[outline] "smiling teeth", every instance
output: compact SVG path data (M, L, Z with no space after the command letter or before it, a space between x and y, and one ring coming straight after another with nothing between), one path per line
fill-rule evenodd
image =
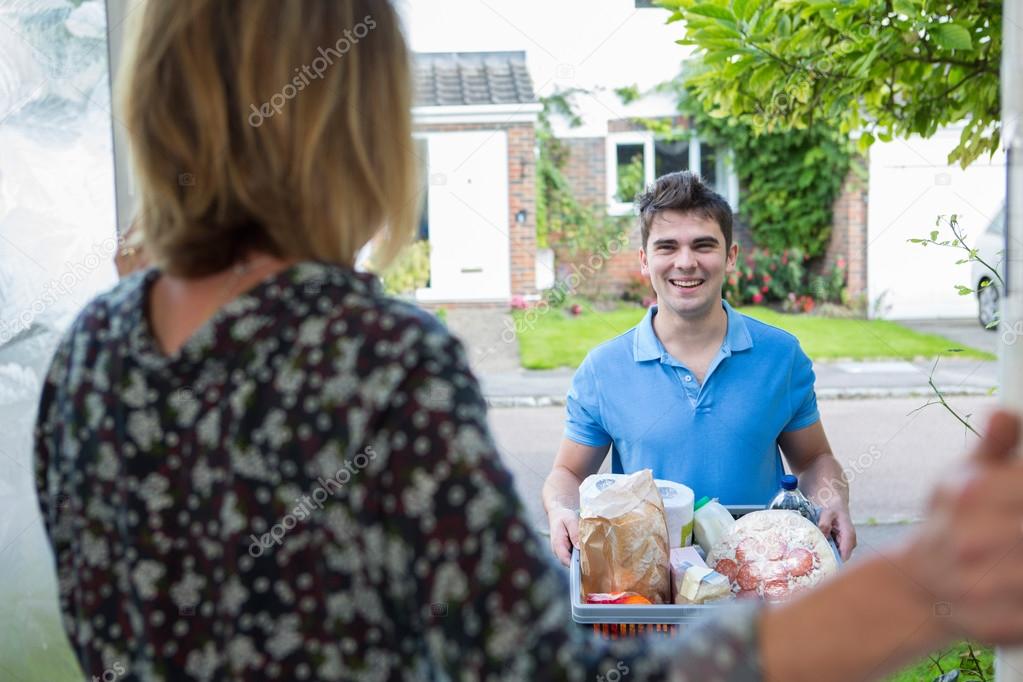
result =
M668 280L671 284L685 288L691 288L697 286L702 283L702 280Z

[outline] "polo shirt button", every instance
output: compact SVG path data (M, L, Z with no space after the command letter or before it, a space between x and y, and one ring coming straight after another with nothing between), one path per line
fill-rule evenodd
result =
M685 381L690 382L688 381L692 381L692 376L690 375L686 375L685 377Z

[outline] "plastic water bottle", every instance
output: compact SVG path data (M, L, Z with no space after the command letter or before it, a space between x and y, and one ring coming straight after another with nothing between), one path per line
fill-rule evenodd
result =
M768 505L768 509L775 509L790 510L799 513L816 525L818 523L820 511L813 503L808 500L798 488L798 478L793 475L784 475L781 479L781 488Z

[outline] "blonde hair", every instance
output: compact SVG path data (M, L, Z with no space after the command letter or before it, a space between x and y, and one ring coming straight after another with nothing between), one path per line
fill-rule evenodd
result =
M374 237L374 262L387 265L412 237L419 206L417 170L411 133L411 82L409 56L395 10L384 0L148 0L119 76L119 103L129 134L139 196L139 229L151 263L172 274L191 278L223 270L254 248L285 258L316 259L353 266L357 251Z

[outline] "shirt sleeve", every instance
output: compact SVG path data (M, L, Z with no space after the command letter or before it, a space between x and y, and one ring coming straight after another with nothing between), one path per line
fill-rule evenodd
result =
M791 417L782 431L787 432L799 430L812 425L820 419L814 386L815 378L812 362L797 343L794 352L789 381L789 401Z
M599 404L599 387L593 371L591 358L587 356L575 373L566 400L566 422L564 436L567 438L583 445L599 447L609 444L613 440L605 428L600 415Z
M386 589L410 636L424 643L435 672L444 671L453 679L592 680L596 679L661 680L760 680L756 637L759 608L746 604L723 611L721 616L674 639L632 638L606 642L571 620L568 577L533 531L487 427L485 403L466 362L461 344L443 332L443 341L424 351L393 397L372 438L379 454L384 454L381 491L388 542L399 543L412 555L408 570Z

